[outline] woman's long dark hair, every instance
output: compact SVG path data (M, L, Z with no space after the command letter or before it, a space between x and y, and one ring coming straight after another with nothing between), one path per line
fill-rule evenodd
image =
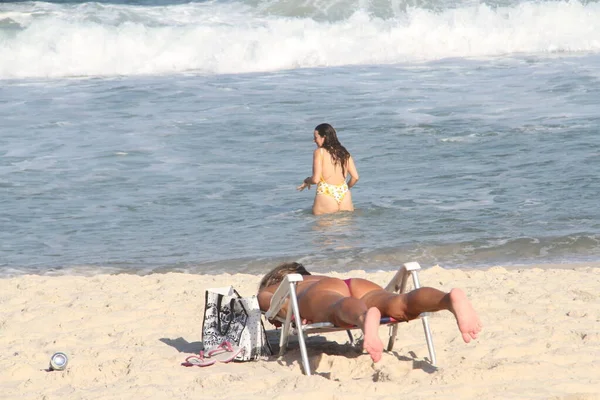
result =
M344 146L339 141L335 129L330 124L324 123L319 125L315 129L319 136L325 139L322 147L330 153L334 165L339 164L342 169L342 173L345 178L346 172L345 168L350 157L350 154Z

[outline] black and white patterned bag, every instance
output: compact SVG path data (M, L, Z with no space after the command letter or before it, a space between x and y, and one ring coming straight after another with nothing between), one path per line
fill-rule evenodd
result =
M202 331L202 340L205 351L218 347L225 341L243 349L235 358L236 361L245 361L258 359L262 356L268 356L272 354L272 350L267 340L258 301L256 296L242 297L232 286L221 288L207 289L205 295L205 306Z

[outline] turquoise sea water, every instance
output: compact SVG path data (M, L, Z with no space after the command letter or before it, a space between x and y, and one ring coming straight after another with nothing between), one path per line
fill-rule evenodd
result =
M196 273L262 272L285 260L302 261L313 270L390 269L410 260L452 268L599 261L600 215L598 208L600 157L600 31L598 2L462 2L250 1L242 2L121 1L107 2L20 2L0 4L0 275L188 271ZM312 129L321 122L330 122L355 159L362 179L352 191L357 212L315 217L310 213L314 192L294 190L311 171Z

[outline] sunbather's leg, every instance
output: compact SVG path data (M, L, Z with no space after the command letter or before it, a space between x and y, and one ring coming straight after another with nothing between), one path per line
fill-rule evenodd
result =
M364 302L356 298L351 297L346 285L342 280L334 278L324 278L301 293L298 297L301 317L314 322L330 322L337 326L358 326L364 333L363 347L370 355L374 362L380 361L383 350L383 345L378 333L381 314L376 307L367 307Z
M367 307L377 307L386 316L390 316L398 320L407 321L415 319L423 312L433 312L443 310L447 310L453 313L464 341L467 343L476 338L482 327L481 323L472 305L464 292L460 289L453 289L448 293L429 287L424 287L405 294L394 294L378 288L373 288L361 297ZM353 279L353 290L359 291L362 285L359 279ZM372 282L366 281L365 288L371 287Z
M363 349L369 353L373 361L377 362L381 359L383 350L383 344L379 336L379 330L381 315L381 313L375 306L368 309L362 329L364 334L363 343Z

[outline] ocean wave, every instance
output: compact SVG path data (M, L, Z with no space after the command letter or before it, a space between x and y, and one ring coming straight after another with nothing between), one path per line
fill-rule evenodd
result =
M29 3L17 6L4 4L0 9L0 79L19 78L108 76L169 74L187 72L210 74L248 73L290 69L349 65L410 63L460 57L490 57L522 53L547 54L570 54L593 53L600 51L600 4L573 1L545 3L528 2L507 6L492 6L482 3L470 4L441 9L429 7L398 7L383 17L359 6L346 17L331 20L308 16L283 16L265 12L265 4L233 3L191 3L183 5L148 7L92 3L61 5L45 3Z
M134 262L118 262L105 264L43 265L17 266L0 264L0 278L29 274L59 276L63 275L132 274L142 275L175 272L200 274L239 273L259 274L276 265L293 260L304 263L312 270L319 273L342 272L353 270L377 271L382 270L393 271L407 261L417 261L424 267L439 265L445 268L474 268L483 269L495 266L514 267L527 267L539 265L553 265L558 266L567 264L598 265L598 255L600 239L596 234L581 233L559 237L524 237L509 239L480 239L472 241L461 242L406 244L401 246L374 248L376 249L345 248L332 252L311 255L299 254L284 254L255 257L231 257L230 253L219 260L209 260L166 263Z

